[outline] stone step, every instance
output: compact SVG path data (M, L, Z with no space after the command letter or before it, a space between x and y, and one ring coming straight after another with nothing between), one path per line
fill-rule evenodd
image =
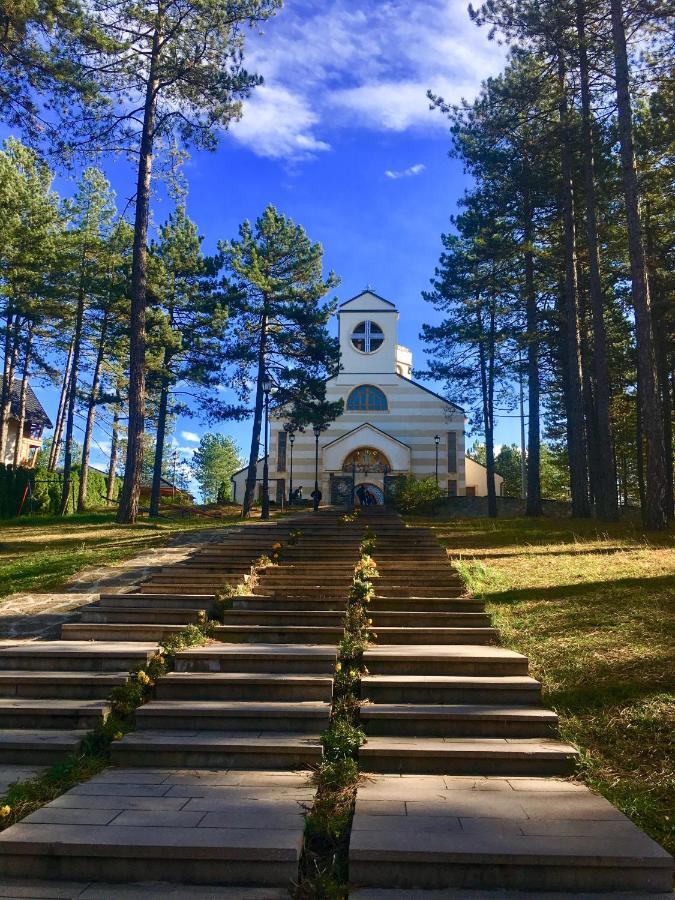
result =
M528 675L528 658L513 651L497 646L466 645L376 645L368 648L364 654L364 664L371 675L468 675L475 676Z
M331 706L326 701L273 702L198 700L154 700L136 710L136 721L138 730L209 730L239 732L288 732L318 734L328 726Z
M177 653L175 659L175 669L179 672L229 672L256 673L260 672L298 674L334 674L336 655L335 647L316 645L312 646L287 644L230 644L216 643L201 647L188 649Z
M289 600L313 598L316 600L340 600L345 603L349 592L349 586L342 588L317 588L312 586L305 589L295 586L290 587L286 590L278 589L272 589L263 583L258 585L258 590L277 600Z
M79 699L107 699L112 689L125 683L128 678L127 672L115 673L49 672L42 671L34 672L22 670L0 671L0 697L15 697L39 699L48 698Z
M12 698L0 698L0 729L31 729L88 730L105 721L110 711L109 703L105 700L61 699L50 698L40 699Z
M573 774L578 758L578 752L573 746L553 740L540 739L411 737L400 736L371 736L359 750L360 767L365 772L416 774L529 776L534 777L567 776Z
M427 611L404 612L400 611L384 611L369 609L370 614L373 620L373 628L376 630L388 627L406 628L412 627L429 629L432 635L438 627L467 628L481 628L490 627L491 621L490 617L483 612Z
M157 607L161 608L201 610L208 610L215 600L215 594L160 594L123 593L125 594L101 594L98 606L108 608L135 608L153 609Z
M194 584L198 587L202 585L222 586L228 584L235 585L245 580L241 576L234 574L229 574L224 572L216 573L203 573L192 570L183 574L177 573L162 575L158 574L153 576L148 585L141 585L142 588L148 586L153 586L157 587L162 585L171 586L175 584Z
M485 644L494 645L498 643L498 631L491 627L469 627L465 628L457 627L377 627L373 626L376 639L384 644L406 644L423 645L427 643L432 645L451 644L467 644L474 645Z
M0 729L0 763L7 765L13 764L49 766L64 759L78 750L87 732L82 730L33 729Z
M422 675L366 675L361 678L361 696L375 703L421 703L425 704L466 703L509 704L539 704L541 697L541 683L528 676L479 677Z
M232 609L256 611L275 611L279 610L286 611L310 611L319 610L344 614L347 597L338 595L326 598L307 597L301 598L276 598L258 593L254 595L239 595L232 598Z
M594 795L582 785L551 778L443 778L432 775L401 777L384 775L367 779L359 786L349 852L350 881L361 888L349 894L364 900L413 900L449 898L476 900L493 898L535 900L545 897L584 900L609 896L643 898L671 889L672 859L601 796Z
M178 564L163 566L159 569L158 575L163 576L175 576L181 578L185 576L189 577L193 574L211 574L211 573L232 575L236 574L242 576L250 574L251 568L251 561L239 563L229 562L225 563L221 562L211 562L199 558L183 564Z
M112 623L108 624L66 623L62 627L62 638L66 640L81 641L137 642L160 641L169 636L178 633L184 628L184 624L176 624Z
M203 619L204 613L199 609L173 608L156 606L152 608L146 607L137 608L104 606L92 606L82 611L79 622L89 624L108 624L121 623L132 624L136 623L145 624L174 624L182 627L187 624L197 624Z
M558 719L556 714L544 708L516 706L453 704L406 704L400 703L365 704L360 711L360 723L368 735L402 735L442 737L496 737L519 738L551 737L557 733Z
M461 591L456 592L449 592L443 597L391 597L378 593L369 601L369 609L373 611L400 612L415 614L419 612L484 612L484 601L473 598L463 596Z
M345 629L341 626L306 626L277 624L279 625L227 625L217 626L213 631L213 637L218 640L232 642L257 643L261 642L279 644L327 644L335 647L342 637Z
M156 650L156 643L134 643L106 642L94 643L83 640L77 641L31 641L18 644L10 642L0 645L0 671L15 670L48 671L84 671L114 673L130 670L148 661Z
M452 584L417 582L413 581L409 584L396 584L389 580L379 579L376 583L377 594L393 598L402 598L410 600L414 597L436 597L441 598L446 597L461 596L465 589Z
M321 700L327 703L331 701L333 680L330 676L308 675L291 675L284 673L228 673L185 673L171 672L157 682L155 694L158 700L216 700L279 701L290 702L302 700Z
M222 587L222 585L215 585L213 581L208 584L202 584L191 581L187 582L180 581L172 585L169 583L144 583L139 586L139 593L149 595L161 595L163 599L166 599L166 595L181 595L181 600L184 600L185 595L201 596L206 602L206 598L213 600L218 592ZM236 586L237 580L235 579L232 583Z
M121 766L227 769L252 769L299 770L319 765L322 757L322 747L318 738L302 733L245 732L191 731L133 731L112 744L112 763Z
M283 626L301 625L306 626L326 626L332 628L341 628L344 618L344 604L342 610L325 610L321 609L307 610L288 610L280 603L281 608L272 610L251 610L238 608L226 609L224 616L224 624L242 626L261 626L277 624Z

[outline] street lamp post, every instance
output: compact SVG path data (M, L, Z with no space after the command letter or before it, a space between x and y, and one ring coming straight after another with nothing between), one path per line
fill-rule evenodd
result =
M319 443L319 437L323 429L320 425L316 425L313 427L313 431L315 438L315 479L313 499L313 508L315 512L319 510L319 492L318 469Z
M272 388L272 382L267 374L263 379L262 386L264 397L264 451L263 474L263 493L262 502L261 519L268 520L270 516L269 489L268 443L269 407L269 399Z
M295 440L295 432L291 430L288 433L288 439L290 446L290 467L289 490L289 498L288 502L289 506L292 505L293 499L293 448Z
M439 480L438 469L439 451L440 437L437 433L434 437L435 449L435 478L436 486L438 486Z

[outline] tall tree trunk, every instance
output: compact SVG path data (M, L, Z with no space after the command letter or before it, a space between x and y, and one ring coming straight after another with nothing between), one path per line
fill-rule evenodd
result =
M260 437L262 424L263 404L263 382L266 372L267 328L267 314L265 311L262 317L258 353L258 365L253 428L250 448L246 483L242 509L242 517L248 516L253 503L257 478L257 463L260 445Z
M487 349L484 340L479 341L479 359L484 428L485 432L488 515L495 519L498 514L495 485L494 447L494 309L491 305L490 314L490 324ZM482 334L482 325L480 311L478 314L479 328Z
M659 396L651 313L651 306L639 206L639 192L636 169L629 81L629 70L622 4L621 0L611 0L611 14L614 51L618 122L623 184L626 210L633 304L636 329L637 363L642 425L644 433L646 452L646 488L642 514L644 526L650 529L664 529L667 524L667 482L662 409Z
M8 307L6 318L6 324L5 328L2 384L0 388L0 463L4 463L5 459L6 437L10 405L11 379L11 362L12 330L14 315Z
M107 487L106 498L109 503L114 499L114 495L117 465L119 452L119 404L115 403L113 414L112 431L111 446L107 480Z
M5 388L5 401L0 412L2 426L0 430L0 444L2 448L0 455L0 461L4 460L8 451L9 420L11 412L11 395L17 360L21 322L19 315L15 314L12 325L8 325L5 362L3 373L3 388Z
M169 379L164 374L162 381L158 414L155 453L149 516L158 518L160 505L162 472L164 457L164 446L165 442L169 392ZM165 372L169 362L169 357L165 348L163 368Z
M565 268L564 291L564 308L566 323L567 380L566 401L572 514L576 517L589 517L586 446L584 438L584 423L578 313L578 296L574 208L573 173L565 65L562 52L558 58L559 114L560 120L561 198Z
M65 515L69 506L72 481L72 458L75 412L77 397L77 387L84 318L85 296L85 283L86 247L83 247L81 263L82 267L76 309L76 319L73 339L74 344L69 383L64 450L64 460L62 493L60 507L60 514Z
M145 411L145 378L147 263L147 241L157 100L159 88L159 70L163 9L160 3L155 24L149 74L146 90L137 183L132 265L130 324L129 407L126 461L117 520L121 523L132 523L137 519L144 446L143 442Z
M636 398L636 473L638 485L639 499L641 509L644 509L646 501L646 488L644 476L644 447L643 418L639 383Z
M651 306L658 381L662 407L666 473L666 512L669 519L673 518L675 495L673 460L673 398L671 390L671 374L669 370L669 345L673 338L671 334L668 314L672 298L664 288L659 275L659 267L654 248L654 225L651 214L650 203L645 204L644 228L649 285L652 302Z
M582 369L582 392L584 407L585 428L588 470L589 500L592 505L596 503L600 468L604 465L611 469L613 465L611 460L603 460L600 454L599 439L597 431L596 400L592 377L591 350L588 316L584 290L579 286L580 353Z
M26 413L26 405L28 385L28 377L31 355L34 326L32 322L28 327L24 352L24 363L23 367L19 398L19 411L16 442L14 450L14 456L13 463L15 468L21 464L21 452L23 441L23 432L25 427Z
M77 504L77 512L82 512L86 509L86 505L90 451L96 410L96 400L100 382L101 372L105 349L109 313L105 312L102 320L97 353L88 402L82 453L82 459Z
M51 472L55 471L58 463L60 444L61 444L65 415L68 399L68 393L70 382L70 376L74 346L74 336L70 342L65 371L60 394L59 403L50 453L47 468Z
M618 500L615 468L610 462L613 458L613 439L610 417L610 395L600 258L597 218L597 201L593 144L591 97L588 54L585 25L586 15L585 0L576 0L576 22L579 51L579 67L581 94L582 120L583 172L586 198L586 232L589 274L589 293L592 316L593 348L592 360L594 384L594 406L595 414L594 429L597 441L597 450L604 463L595 472L595 490L596 513L599 518L610 522L618 519Z
M540 386L539 363L539 328L533 251L534 237L533 219L534 213L528 190L526 190L524 209L524 258L527 353L528 409L527 464L527 493L526 516L542 516L540 460Z

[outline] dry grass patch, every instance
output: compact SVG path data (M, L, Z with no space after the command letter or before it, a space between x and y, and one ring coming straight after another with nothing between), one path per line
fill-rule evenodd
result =
M500 520L467 519L446 521L428 520L473 594L484 598L505 645L529 656L532 674L544 684L545 702L560 714L562 737L578 745L582 753L581 778L607 797L671 852L675 851L675 757L672 738L675 733L675 551L673 532L647 536L635 523L604 524L575 520Z
M201 518L183 518L139 519L135 525L120 525L115 522L115 511L94 512L66 517L36 517L0 521L0 597L23 591L44 591L60 587L73 575L88 567L110 564L129 558L147 549L162 546L177 532L209 529L241 524L237 508L233 507L230 515L219 519Z

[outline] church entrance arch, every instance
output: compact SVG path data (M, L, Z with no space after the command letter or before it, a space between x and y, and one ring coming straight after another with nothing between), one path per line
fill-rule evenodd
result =
M356 487L356 495L355 500L356 504L361 506L384 505L384 494L383 489L376 484L367 482L361 482Z

